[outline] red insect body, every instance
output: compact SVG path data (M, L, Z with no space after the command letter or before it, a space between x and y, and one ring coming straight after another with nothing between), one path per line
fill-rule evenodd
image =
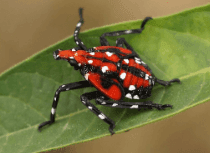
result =
M145 66L136 62L137 61L132 58L127 58L123 59L118 56L126 57L128 55L132 54L131 50L120 47L112 46L100 46L98 47L94 47L92 51L88 52L84 50L79 50L75 51L67 50L60 51L57 55L59 57L68 60L75 59L79 66L89 65L99 69L102 73L103 74L114 73L114 72L118 74L119 78L122 78L123 81L122 86L123 88L128 89L131 85L135 86L135 89L140 89L138 88L143 87L145 88L150 86L151 84L148 79L146 80L145 78L139 77L121 68L119 69L118 70L117 63L121 62L122 66L132 67L145 73L148 77L152 75L151 74L149 70L145 68ZM119 80L113 79L112 80L116 83L111 86L111 87L107 89L102 86L101 80L102 76L100 74L93 72L88 72L84 77L99 90L107 96L112 99L117 100L124 98L122 94L122 89L120 89L116 84L121 84L120 83ZM109 49L115 49L119 50L119 54L116 54Z
M122 92L120 88L115 84L114 84L109 88L107 89L102 86L102 82L101 77L98 73L89 72L91 73L87 73L89 74L88 79L91 83L92 84L99 90L103 93L110 98L112 98L114 100L120 100L122 97ZM119 83L116 79L115 81L118 83ZM113 79L112 79L113 81L115 80Z

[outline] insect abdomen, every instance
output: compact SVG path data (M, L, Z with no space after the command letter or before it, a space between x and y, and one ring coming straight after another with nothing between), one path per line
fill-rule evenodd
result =
M149 90L151 90L153 86L153 78L149 70L144 67L145 63L140 64L142 61L138 58L132 58L130 59L124 59L122 63L122 68L120 71L119 76L122 81L123 79L123 86L126 90L127 92L126 97L132 99L139 99L144 98L150 96L149 92L147 92L149 88Z

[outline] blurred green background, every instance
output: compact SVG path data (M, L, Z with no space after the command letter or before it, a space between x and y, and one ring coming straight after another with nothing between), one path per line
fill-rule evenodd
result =
M136 0L64 0L5 0L0 0L0 73L17 63L29 57L35 53L73 34L75 26L79 19L78 12L78 7L83 7L85 23L81 31L92 28L124 21L142 19L147 16L157 17L164 16L179 12L184 10L203 5L208 4L209 0L201 0L197 1L193 0L178 0L174 1L166 0L148 0L146 1ZM207 102L177 115L171 118L138 128L122 134L118 134L87 142L70 146L65 148L49 151L49 153L68 153L66 152L75 153L119 153L154 153L169 153L210 153L210 123L209 119L210 115L210 103ZM50 109L45 111L50 111Z

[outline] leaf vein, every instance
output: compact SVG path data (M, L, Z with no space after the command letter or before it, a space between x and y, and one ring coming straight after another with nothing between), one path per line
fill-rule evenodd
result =
M32 134L29 140L28 140L27 144L24 145L21 152L20 150L19 153L23 152L29 144L31 141L35 133L35 130L33 130Z

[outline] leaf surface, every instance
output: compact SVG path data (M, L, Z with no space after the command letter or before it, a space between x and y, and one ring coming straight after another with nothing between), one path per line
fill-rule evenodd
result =
M54 93L58 87L62 84L84 80L78 71L75 71L66 61L54 61L52 54L54 50L61 49L69 49L75 47L74 38L70 37L48 48L8 70L0 76L0 152L4 153L22 153L37 152L61 147L102 137L110 134L108 130L108 125L100 120L83 105L80 101L80 94L92 91L96 89L90 88L79 89L61 93L57 111L56 122L52 125L43 129L42 132L38 132L37 127L41 123L49 118ZM116 122L115 132L118 133L154 122L176 114L187 109L210 100L210 77L210 5L205 6L182 12L174 15L153 19L146 24L145 29L140 35L136 34L123 36L152 70L156 77L163 80L169 80L175 78L180 78L182 83L178 84L174 83L171 87L165 87L158 85L154 87L151 98L146 99L157 103L174 105L173 109L167 109L163 111L153 110L144 110L140 111L125 109L110 108L96 105L101 111ZM99 39L102 33L113 31L128 29L136 29L140 27L142 20L126 22L94 29L81 33L80 37L88 48L96 46L100 46ZM115 45L115 41L117 37L109 37L108 39L111 45Z

